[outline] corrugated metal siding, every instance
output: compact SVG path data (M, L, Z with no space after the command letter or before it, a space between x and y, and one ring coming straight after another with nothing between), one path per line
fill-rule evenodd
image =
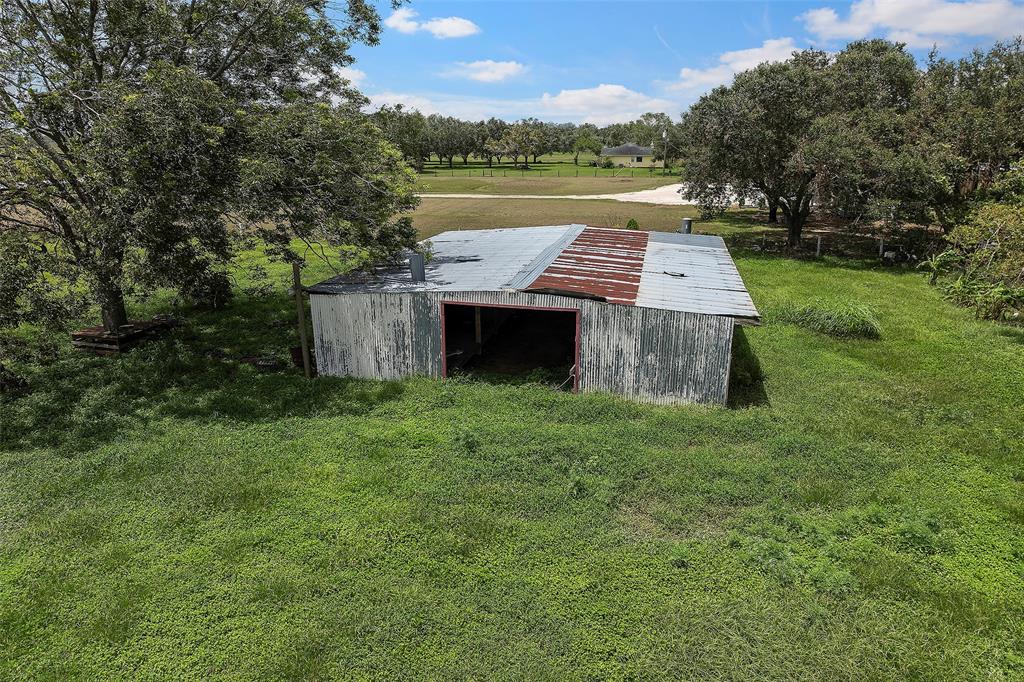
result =
M726 399L734 320L728 317L616 305L559 296L504 291L500 292L430 292L311 295L316 361L321 374L381 379L391 379L418 374L436 377L441 375L440 303L444 301L531 307L576 308L580 310L580 391L606 391L645 402L666 404L691 402L723 404Z

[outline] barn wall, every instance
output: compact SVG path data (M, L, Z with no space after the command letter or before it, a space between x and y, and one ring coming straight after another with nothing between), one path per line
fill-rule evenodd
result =
M649 403L724 403L726 399L733 329L732 318L609 304L581 299L510 291L504 292L432 292L311 295L316 362L321 374L391 379L417 374L437 377L441 375L440 305L441 301L505 305L581 309L579 390L611 392Z

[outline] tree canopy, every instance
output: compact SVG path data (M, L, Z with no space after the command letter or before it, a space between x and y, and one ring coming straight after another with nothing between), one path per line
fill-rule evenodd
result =
M997 179L1024 150L1024 52L1019 39L952 63L932 55L923 72L902 44L878 40L855 41L833 56L816 50L799 51L786 61L761 65L737 75L731 85L719 87L700 99L684 116L680 127L685 195L699 202L705 213L723 210L736 196L751 195L765 200L774 221L776 208L784 214L791 246L799 243L802 227L812 210L826 211L848 223L889 224L938 222L947 231L960 222Z
M0 231L24 267L0 270L0 279L21 278L22 299L41 288L24 280L28 273L60 277L66 291L82 285L100 307L106 328L115 329L126 322L125 295L146 286L172 286L191 296L216 302L226 295L225 265L239 236L262 235L281 256L297 257L287 249L290 238L315 238L388 256L415 242L410 223L401 213L413 207L412 180L398 152L360 110L366 100L339 75L353 42L376 43L381 27L377 11L365 0L349 0L343 13L321 0L169 0L159 3L112 0L58 4L42 0L11 0L0 5Z

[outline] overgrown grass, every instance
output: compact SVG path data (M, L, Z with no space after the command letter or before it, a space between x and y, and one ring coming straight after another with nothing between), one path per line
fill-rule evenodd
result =
M768 309L766 317L770 321L790 324L836 338L852 338L877 339L881 337L881 326L873 309L867 305L846 301L830 301L821 299L806 303L791 303L773 306Z
M737 263L758 305L798 305L810 295L871 305L885 333L880 340L836 339L783 323L743 331L742 394L731 409L649 407L602 395L572 395L540 386L420 379L384 383L331 378L305 381L297 369L263 373L237 360L244 354L285 351L294 341L286 268L269 268L273 291L212 314L181 310L190 322L170 337L117 359L92 358L62 348L54 363L30 369L30 393L0 403L0 674L1 678L413 678L1016 679L1024 675L1024 461L1024 369L1021 338L949 305L921 276L829 259L800 262L741 252ZM158 296L146 312L172 305Z

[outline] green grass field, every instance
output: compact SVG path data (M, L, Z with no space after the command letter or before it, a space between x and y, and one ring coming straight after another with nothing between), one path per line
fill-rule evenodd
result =
M678 182L678 178L657 176L649 177L561 177L551 176L469 177L463 176L449 177L438 175L421 176L418 186L420 192L500 194L562 195L580 194L584 195L629 192L653 188Z
M329 378L307 382L296 369L261 372L238 359L262 351L284 357L295 336L285 267L269 267L271 291L257 294L244 267L262 262L254 253L239 259L238 284L253 291L219 313L177 309L166 294L135 305L137 314L173 309L188 320L173 336L113 360L76 355L63 346L52 364L30 370L31 393L0 403L0 677L7 679L185 678L688 679L1020 679L1024 674L1024 331L981 322L944 301L916 272L841 260L799 261L737 250L738 266L761 310L781 311L813 300L869 307L880 339L839 339L776 320L739 337L732 407L645 407L606 395L568 395L548 388L420 379L386 383ZM322 265L306 271L307 284L330 274ZM531 213L508 222L534 223Z
M580 154L579 164L574 164L571 154L552 153L538 157L537 163L531 162L528 169L523 169L513 166L510 159L503 159L501 164L494 159L489 167L486 160L470 156L467 164L458 156L449 167L447 159L442 163L435 158L425 163L420 173L424 180L428 180L432 177L479 177L483 176L507 179L515 177L525 178L608 177L667 177L678 176L678 169L644 168L601 168L587 165L597 157L593 155Z

